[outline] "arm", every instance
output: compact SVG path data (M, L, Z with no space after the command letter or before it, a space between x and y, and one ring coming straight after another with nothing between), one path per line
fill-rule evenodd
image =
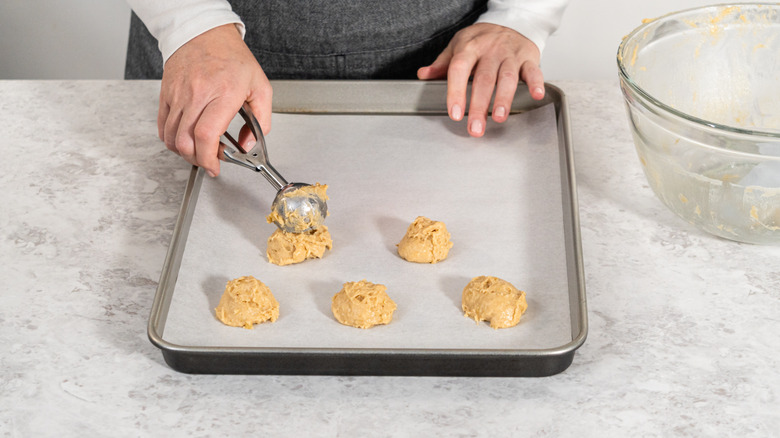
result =
M495 96L491 119L500 123L507 119L518 82L521 78L527 85L531 96L538 100L544 98L544 80L539 64L545 40L557 28L568 0L489 0L488 11L481 16L475 24L463 29L456 34L448 46L431 65L422 68L417 72L420 79L448 78L447 104L448 112L452 120L460 120L465 116L466 95L469 78L472 77L472 91L467 126L469 134L476 137L484 135L491 96L495 88Z
M158 135L168 148L192 164L202 167L212 176L218 176L220 168L219 158L220 138L244 102L248 102L265 132L270 131L272 90L269 82L257 61L243 40L244 26L225 0L128 0L128 2L150 31L158 40L164 63L158 115ZM244 145L249 140L245 134L240 139Z

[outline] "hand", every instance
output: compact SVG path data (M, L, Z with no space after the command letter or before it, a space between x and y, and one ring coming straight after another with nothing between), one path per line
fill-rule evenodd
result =
M539 67L540 55L538 47L532 42L514 30L498 25L487 23L478 23L460 30L452 39L449 44L431 65L418 69L418 78L423 80L447 78L447 107L449 116L456 121L463 119L466 103L466 95L469 78L473 76L470 107L468 111L467 129L471 136L478 137L484 135L491 96L495 88L495 96L491 119L500 123L507 119L514 95L520 78L526 83L533 99L539 100L544 97L544 78Z
M160 103L158 117L158 135L165 143L167 148L178 154L189 163L202 167L213 177L219 175L220 136L224 133L244 102L248 102L265 134L270 130L272 90L268 80L254 56L243 41L237 28L231 23L210 30L196 37L177 50L166 62L161 84ZM246 130L242 130L241 141L244 146L252 139L246 135Z

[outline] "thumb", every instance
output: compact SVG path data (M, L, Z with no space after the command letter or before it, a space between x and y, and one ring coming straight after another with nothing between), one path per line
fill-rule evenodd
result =
M253 84L246 100L259 123L264 135L268 134L271 129L272 101L273 91L270 83L263 74L261 78L255 80Z
M271 129L271 123L272 103L270 99L254 99L248 102L248 103L262 130L264 135L267 135Z
M417 73L418 79L424 80L437 79L441 79L446 77L450 62L452 58L452 51L451 46L448 45L440 55L436 58L432 64L420 68Z

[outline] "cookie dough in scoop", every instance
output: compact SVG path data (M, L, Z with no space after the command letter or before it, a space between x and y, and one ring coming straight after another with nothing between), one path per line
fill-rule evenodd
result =
M327 206L324 202L329 199L326 193L328 186L323 184L306 185L301 183L296 183L283 188L274 201L272 212L266 217L267 223L274 223L285 231L293 233L303 233L321 227L327 213Z

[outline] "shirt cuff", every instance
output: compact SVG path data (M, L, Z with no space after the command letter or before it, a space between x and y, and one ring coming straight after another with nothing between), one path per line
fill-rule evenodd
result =
M243 23L237 15L231 11L212 15L205 14L196 16L168 27L163 30L158 38L158 46L162 54L164 64L170 56L182 46L194 38L211 29L227 24L235 24L243 39L245 32L245 27Z
M560 23L567 1L557 1L551 0L518 2L510 0L490 0L488 4L488 10L479 17L477 22L496 24L515 30L527 38L536 45L541 54L544 49L547 38L557 29Z
M127 0L128 3L158 42L158 47L162 53L163 63L177 50L186 43L197 36L209 30L222 25L234 23L243 38L245 34L245 27L239 16L233 12L230 3L226 0Z

